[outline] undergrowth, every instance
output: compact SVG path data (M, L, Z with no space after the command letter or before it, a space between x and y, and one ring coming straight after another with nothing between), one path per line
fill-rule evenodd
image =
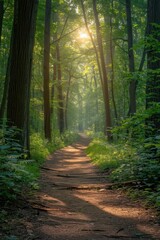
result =
M106 138L101 138L97 139L96 137L90 144L86 151L89 156L93 161L96 165L98 165L101 170L112 170L116 169L122 165L122 164L127 163L127 159L130 159L131 156L136 154L135 153L134 149L128 146L127 144L122 146L121 144L110 144L104 139Z
M129 131L125 131L126 123L125 121L125 127L123 124L120 130L121 137L117 138L113 143L108 143L105 137L94 138L87 149L87 153L91 158L94 164L96 164L101 170L106 171L106 173L111 180L116 183L120 183L120 185L116 184L124 189L128 192L131 197L143 199L143 201L151 206L153 206L160 210L160 136L158 135L152 137L146 138L142 137L142 130L140 131L140 127L137 123L137 128L132 128L132 135ZM120 131L114 130L114 133ZM139 132L140 133L139 137L138 136ZM135 129L135 133L133 130Z
M6 223L8 223L12 217L13 206L16 207L19 203L23 202L26 197L35 190L39 188L38 183L38 179L40 175L40 169L45 160L49 154L53 152L57 149L61 148L73 142L78 138L77 134L70 132L66 132L61 136L57 133L54 134L53 142L49 143L38 133L33 133L30 138L31 143L30 145L31 155L31 159L27 159L27 151L24 150L20 143L16 140L15 136L19 130L13 127L11 128L6 127L6 130L1 128L0 135L0 225L1 225L0 229L3 233L5 237L4 240L17 240L17 237L12 235L8 236L9 232L9 227L6 228ZM18 217L15 212L14 218Z
M33 133L30 138L31 142L30 151L31 149L31 159L27 159L27 151L24 150L21 145L16 139L15 136L18 130L14 127L10 128L6 128L3 132L1 130L0 143L0 190L1 188L0 195L0 203L3 204L12 201L14 201L25 193L31 190L38 188L37 180L40 174L40 168L49 154L57 149L61 148L71 143L76 140L78 135L70 132L65 132L61 137L58 133L54 135L54 140L50 143L43 139L41 135L37 133Z
M15 134L19 131L15 128L8 128L5 130L5 134L2 133L0 140L0 152L1 150L0 159L0 197L1 203L13 200L16 200L18 195L19 196L27 188L35 187L36 183L35 182L35 176L32 172L28 170L30 165L32 164L32 160L26 160L27 153L15 138Z

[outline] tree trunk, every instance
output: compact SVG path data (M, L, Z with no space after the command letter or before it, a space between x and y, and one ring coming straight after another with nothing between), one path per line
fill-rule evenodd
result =
M78 90L77 94L78 100L78 131L81 132L85 129L86 129L85 126L85 122L86 118L84 117L83 108L84 110L82 99L81 93L80 92L78 87L77 91Z
M51 115L54 115L54 104L55 90L55 84L57 77L57 65L55 62L53 65L53 78L51 92Z
M126 0L126 9L127 21L127 25L128 43L128 54L129 66L129 70L131 77L130 75L129 93L129 110L128 115L134 115L132 114L136 113L136 92L137 82L134 78L135 66L134 58L133 45L133 34L132 25L131 8L131 0Z
M104 16L104 19L106 27L106 43L109 43L107 44L106 45L106 59L107 73L109 74L109 78L111 83L110 85L111 89L111 97L113 106L114 118L117 120L118 117L116 103L115 99L114 86L115 75L114 70L114 53L113 36L113 26L112 20L113 22L112 15L111 16L107 15L109 16ZM113 0L112 0L111 4L112 10L113 12Z
M67 86L67 90L65 102L65 112L64 116L65 120L65 128L67 131L68 127L68 105L69 99L70 89L71 81L72 77L70 71L69 73L69 77Z
M105 128L106 126L106 134L109 140L111 140L112 136L111 138L111 119L110 110L109 97L108 80L107 75L105 63L104 53L103 49L101 33L100 28L100 24L99 20L98 15L96 4L97 1L95 0L93 0L93 8L95 20L96 27L97 39L99 50L101 65L103 80L103 84L104 90L103 88L104 99L106 119Z
M7 63L6 73L4 86L2 99L0 109L0 119L3 119L4 117L6 105L8 95L8 91L10 78L10 73L11 57L11 52L13 48L12 43L13 45L13 27L12 30L10 44L10 49L8 58Z
M3 20L4 12L4 0L0 0L0 45L1 47L1 43L2 31Z
M38 4L38 0L33 1L31 0L24 0L23 2L19 0L15 0L14 7L15 5L14 11L13 34L13 42L11 50L11 58L9 76L10 81L9 82L8 96L7 111L7 117L10 126L15 126L22 131L17 135L17 138L22 145L28 149L29 149L29 134L28 130L29 108L29 97L31 77L32 56L34 41L35 26L36 16Z
M85 7L83 1L84 0L81 0L81 4L84 20L85 24L88 34L90 38L95 52L97 64L99 72L101 82L102 88L103 91L103 81L101 68L100 64L98 51L95 43L91 32L90 31L88 26L86 13L85 11Z
M49 78L50 78L49 75L50 69L49 69L50 51L50 32L51 14L51 0L46 0L45 19L44 39L44 61L43 70L44 78L43 87L44 107L44 128L45 138L51 141L51 114L50 101L50 97Z
M60 51L58 43L56 47L57 54L58 70L58 82L57 86L58 94L58 121L60 134L62 134L64 131L64 107L63 96L62 87L61 70L61 64Z
M95 90L95 101L96 111L95 116L96 114L95 127L95 132L96 132L100 131L100 125L98 120L99 112L98 96L98 93L97 88L98 90L97 84L97 80L94 67L93 65L92 70L93 75Z
M8 86L6 79L5 80L3 94L1 102L0 111L0 120L3 120L3 118L5 110L6 98L7 98ZM3 23L4 9L4 1L2 0L0 0L0 48L1 46L2 30ZM7 65L7 69L8 69L9 61L8 59Z
M158 24L160 24L160 1L158 0L148 0L148 18L147 16L148 22L148 34L147 39L148 43L147 48L148 46L147 53L147 63L148 73L146 85L146 108L149 109L150 107L154 107L155 105L160 103L160 53L157 49L159 45L154 45L156 40L157 44L159 44L160 41L159 28ZM147 125L153 126L152 127L152 134L157 134L160 128L160 113L153 113L153 114L149 120L147 121ZM153 39L155 40L154 42Z

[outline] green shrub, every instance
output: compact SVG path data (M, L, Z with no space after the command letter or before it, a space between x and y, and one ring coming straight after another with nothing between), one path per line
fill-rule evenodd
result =
M98 167L103 170L109 170L109 178L113 181L119 183L130 181L130 195L136 197L134 196L142 197L149 203L159 208L160 210L160 146L160 136L154 136L141 141L141 144L130 144L130 141L122 141L110 144L102 138L103 139L94 139L90 144L87 150L87 153ZM123 184L120 186L126 186Z
M15 199L16 199L17 195L20 195L24 189L28 187L32 187L35 183L35 178L33 174L32 174L27 170L27 166L32 162L28 160L25 160L25 155L27 156L26 152L23 149L19 142L15 140L15 137L14 137L18 130L15 128L7 128L5 132L1 137L0 142L0 153L1 151L0 160L0 190L1 188L0 195L0 199L10 200Z
M35 160L37 164L41 165L45 160L47 156L48 156L50 152L49 153L48 145L47 141L43 139L39 133L35 133L30 136L30 142L31 148L30 146L31 151L31 155L32 159L34 159Z
M100 167L100 169L104 170L109 169L114 169L118 167L125 162L133 155L135 154L134 150L133 148L128 146L128 145L114 144L110 144L103 138L101 139L94 139L90 144L86 151L89 156L90 156L94 163Z
M71 144L77 140L79 136L78 134L71 131L65 131L63 135L62 134L62 139L64 143L64 145L68 145Z

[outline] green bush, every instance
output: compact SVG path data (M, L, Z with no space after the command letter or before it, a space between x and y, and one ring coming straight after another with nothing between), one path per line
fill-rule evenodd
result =
M35 133L30 136L30 144L31 146L30 147L32 160L33 159L35 160L37 164L41 165L45 160L46 158L49 154L50 153L48 147L49 149L48 145L49 145L46 140L43 139L39 133Z
M135 154L135 152L133 148L127 145L115 144L114 143L110 144L105 140L104 139L106 138L101 138L103 139L94 139L90 144L86 151L89 156L90 156L94 163L100 167L100 169L105 170L110 169L114 169L120 166L130 158L131 156Z
M31 187L36 184L35 183L35 176L28 171L27 168L31 161L27 160L25 160L25 155L27 156L26 152L23 149L19 142L15 140L15 137L14 137L18 130L15 128L7 128L5 132L1 137L0 142L0 153L1 151L0 160L0 190L1 188L0 195L0 199L11 200L16 199L16 197L22 193L23 189L26 189L27 187Z
M65 131L63 135L62 136L62 141L63 141L65 146L71 144L77 140L79 136L78 134L70 131Z
M135 196L142 197L149 203L159 208L160 208L160 145L160 136L155 136L149 138L143 139L140 144L133 144L128 141L122 141L122 139L118 142L112 144L107 142L104 138L100 139L94 139L90 144L87 150L87 153L98 167L103 170L109 170L109 178L113 181L119 183L130 181L130 195ZM121 184L121 186L125 186L125 184Z

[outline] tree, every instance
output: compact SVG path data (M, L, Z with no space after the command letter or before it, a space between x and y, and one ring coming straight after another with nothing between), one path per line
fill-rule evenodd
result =
M70 87L72 78L71 71L69 71L68 74L68 81L66 93L65 102L64 116L65 128L67 131L68 127L68 105L69 101Z
M49 140L50 142L51 138L51 117L50 98L50 92L49 83L50 67L49 69L50 61L50 32L51 14L51 0L46 0L45 20L44 35L44 61L43 68L44 80L43 84L44 108L44 128L45 138Z
M5 113L5 109L8 95L8 91L10 78L10 72L11 56L11 50L10 50L8 58L7 65L5 80L3 92L3 94L0 107L0 119L3 119ZM12 48L12 38L13 34L12 32L11 40L10 49Z
M160 27L160 1L156 0L148 0L148 12L147 19L148 23L147 42L147 63L148 73L146 85L146 108L149 109L153 107L155 107L159 109L160 97L160 51L159 47L160 37L159 31ZM147 124L152 126L153 134L159 133L158 132L160 128L160 115L159 111L157 112L153 112L152 116L150 118L147 122Z
M117 109L116 105L115 96L114 84L115 78L114 59L114 55L115 47L113 39L113 11L114 7L113 4L113 0L111 2L111 3L106 5L106 2L104 5L104 9L106 9L104 16L104 19L106 31L106 65L108 76L109 79L111 83L110 86L112 103L114 115L114 117L117 121L118 117ZM108 11L107 13L106 15L106 11Z
M1 100L0 109L0 119L3 119L5 111L5 109L7 98L8 91L9 79L9 75L10 59L10 53L8 58L7 65L5 80L4 84L3 95ZM4 1L2 0L0 0L0 48L1 46L2 30L3 22L4 12L5 14ZM10 41L12 44L12 38L11 36L11 41Z
M135 112L136 114L136 92L137 82L134 78L135 66L134 54L133 47L133 35L132 24L131 7L131 0L126 0L126 8L127 22L127 26L128 44L128 53L129 67L129 71L131 75L130 77L129 92L129 110L128 115L133 115Z
M57 61L58 63L57 69L58 73L57 74L58 81L57 86L57 90L58 94L57 92L58 97L57 95L58 105L58 122L60 134L62 134L64 131L64 126L65 122L64 115L64 101L63 97L62 82L62 76L61 65L60 48L58 43L56 46Z
M0 0L0 47L1 45L1 41L2 31L2 27L4 12L4 1L2 0Z
M98 1L94 0L93 1L93 9L95 21L96 27L97 39L99 50L101 66L103 79L103 89L104 99L106 118L106 134L109 140L111 139L111 131L110 133L111 127L111 116L110 111L109 96L108 81L106 69L105 62L103 47L101 33L100 28L100 24L97 9L96 2Z
M13 35L13 43L11 47L11 55L10 64L9 79L10 77L8 94L7 111L7 116L8 122L11 127L14 126L21 130L19 134L18 133L16 137L21 144L29 150L29 109L30 91L31 75L32 59L32 55L34 43L34 38L36 17L38 4L38 0L33 1L31 0L24 0L23 2L20 0L14 0L14 12Z

